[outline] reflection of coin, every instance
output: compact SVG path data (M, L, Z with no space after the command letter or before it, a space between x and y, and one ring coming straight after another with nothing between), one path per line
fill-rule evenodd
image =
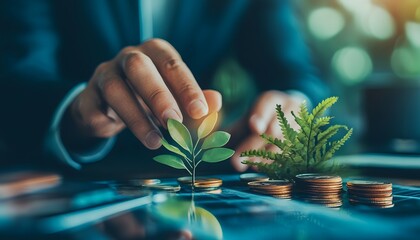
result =
M162 181L158 179L128 179L130 180L126 180L118 181L115 183L118 185L125 185L138 186L142 186L154 184L158 184Z
M161 191L172 192L176 192L180 191L181 187L179 185L161 184L153 184L155 185L150 185L144 186L147 188L151 190Z
M116 190L116 191L118 194L126 196L142 196L146 195L150 193L150 191L146 189L137 187L136 186L126 185L116 185L112 187Z
M260 181L264 181L269 180L269 177L267 175L258 173L245 173L240 175L240 180L244 182Z

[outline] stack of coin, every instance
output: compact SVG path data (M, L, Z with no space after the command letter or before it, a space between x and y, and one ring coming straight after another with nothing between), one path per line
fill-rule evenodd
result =
M223 183L221 179L216 178L198 177L195 179L194 190L195 191L206 191L206 192L220 189L220 188L222 184ZM187 190L191 190L192 188L192 178L190 177L181 177L176 180Z
M347 182L348 194L350 203L356 205L366 205L383 208L390 208L394 206L393 202L392 187L392 183L373 181L354 180Z
M265 181L269 180L269 177L267 175L259 173L244 173L239 176L240 180L245 183L256 181Z
M296 175L295 179L296 183L294 190L294 194L297 198L306 202L318 204L333 208L337 208L342 206L341 194L342 192L342 180L340 176L332 176L310 173L306 174L302 174Z
M268 195L278 198L289 199L291 199L292 193L292 188L293 184L290 181L286 180L266 180L262 181L258 181L248 182L248 185L250 189L254 192L261 194Z

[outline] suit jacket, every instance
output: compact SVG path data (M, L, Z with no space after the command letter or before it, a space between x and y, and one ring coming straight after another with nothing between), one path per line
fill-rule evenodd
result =
M112 58L125 46L139 44L138 0L79 0L65 1L43 0L0 0L0 104L2 113L0 119L0 151L14 162L20 160L31 162L45 163L41 150L42 139L51 121L53 112L66 92L79 82L88 81L97 65ZM228 54L233 55L256 80L260 91L272 89L288 90L293 89L303 91L312 101L319 101L326 93L322 82L315 76L308 52L300 33L289 1L281 0L250 1L244 0L181 0L177 5L174 22L172 21L167 40L177 49L203 88L207 88L213 72L224 57ZM121 150L116 146L115 154L110 154L120 160L108 160L122 166ZM146 152L138 141L133 141L134 150Z

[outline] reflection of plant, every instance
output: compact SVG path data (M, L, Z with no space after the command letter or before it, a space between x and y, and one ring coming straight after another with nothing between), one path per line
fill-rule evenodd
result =
M259 170L266 173L272 178L292 178L297 174L307 172L319 172L326 171L326 161L332 158L334 154L350 137L353 130L344 125L332 125L327 127L330 123L332 117L323 115L327 109L333 105L338 99L337 97L331 97L324 100L315 107L311 113L308 112L306 104L302 102L298 115L292 114L296 122L301 128L297 131L291 128L280 105L276 107L277 116L285 140L282 140L265 135L260 136L269 143L277 146L282 152L276 153L264 150L251 150L241 153L241 156L256 157L272 160L273 161L268 163L258 162L244 161L244 163L252 166L256 166ZM333 137L340 129L344 129L348 132L339 140L330 142L329 139Z
M186 201L185 199L179 200L181 199L172 198L162 203L158 204L154 206L155 208L153 212L159 214L163 219L167 219L173 221L177 223L182 223L186 225L182 227L184 227L191 231L194 239L223 239L223 234L222 227L220 223L216 217L210 212L203 208L195 205L194 199L194 195L192 193L191 197L191 201Z
M168 150L177 155L160 155L153 158L156 161L177 169L186 169L192 176L193 187L195 182L196 168L202 161L212 163L219 162L227 159L234 154L233 150L222 147L230 140L230 133L219 131L211 133L217 121L218 114L215 112L206 117L197 129L197 137L194 146L192 137L185 125L173 119L168 119L167 128L171 137L180 147L170 144L162 137L162 145ZM199 148L199 144L202 139L204 140Z

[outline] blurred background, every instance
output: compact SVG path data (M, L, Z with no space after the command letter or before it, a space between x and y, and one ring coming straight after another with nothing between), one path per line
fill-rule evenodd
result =
M333 108L331 114L336 116L336 122L346 124L354 128L355 133L350 142L342 153L352 153L362 151L391 152L406 153L419 153L420 128L418 125L420 118L417 110L420 102L420 0L321 0L315 1L295 0L293 2L299 24L312 53L313 63L319 70L318 75L331 86L332 94L340 97L339 101ZM230 90L223 89L223 85L227 85L228 79L241 78L251 78L232 60L228 60L222 67L215 79L216 87L225 92ZM252 92L252 79L249 79L249 86L237 86L237 91ZM224 95L231 96L230 100L235 102L235 93L228 93ZM368 146L362 149L361 145Z

